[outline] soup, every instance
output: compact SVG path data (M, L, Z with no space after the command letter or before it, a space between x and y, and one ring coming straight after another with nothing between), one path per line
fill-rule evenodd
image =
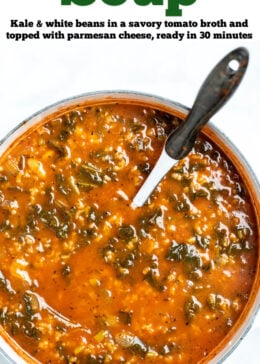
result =
M157 161L168 133L180 124L180 118L148 106L111 102L106 104L80 105L72 110L49 117L17 139L0 158L0 322L3 328L14 341L35 360L41 363L84 363L88 364L123 363L176 363L193 364L205 359L233 328L247 304L255 277L258 258L258 240L256 219L248 191L237 171L226 155L203 134L199 136L191 153L167 174L142 208L131 208L132 199Z

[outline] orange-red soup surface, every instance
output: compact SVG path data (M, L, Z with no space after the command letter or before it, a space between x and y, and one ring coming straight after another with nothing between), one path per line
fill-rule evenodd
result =
M28 353L41 363L123 364L150 363L162 364L173 363L193 364L206 357L226 335L237 321L248 300L253 282L258 258L255 218L248 193L236 170L225 155L211 142L201 135L190 155L180 162L168 173L142 208L131 208L131 201L156 162L168 133L180 123L179 119L164 112L141 106L118 104L83 106L47 121L18 139L0 159L0 322L5 331Z

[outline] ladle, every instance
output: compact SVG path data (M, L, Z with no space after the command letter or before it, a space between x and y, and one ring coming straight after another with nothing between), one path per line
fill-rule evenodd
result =
M170 133L166 140L163 150L158 160L153 169L133 199L131 207L140 207L146 202L150 195L167 172L190 152L192 149L198 134L202 128L209 120L225 103L234 93L241 81L247 68L249 58L249 54L246 48L240 47L227 54L212 70L202 85L200 89L193 105L187 117L176 130Z

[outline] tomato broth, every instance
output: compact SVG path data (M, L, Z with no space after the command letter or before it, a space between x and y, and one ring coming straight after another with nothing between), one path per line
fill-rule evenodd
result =
M98 105L82 105L47 120L20 137L9 147L0 160L0 323L9 336L30 356L41 363L84 363L88 364L125 363L173 363L194 364L207 357L231 330L244 310L249 298L255 276L258 258L258 241L256 217L248 191L236 169L225 154L204 134L200 134L191 153L177 164L163 179L144 206L140 208L131 208L132 199L150 172L159 156L168 133L182 122L181 118L148 106L112 102Z

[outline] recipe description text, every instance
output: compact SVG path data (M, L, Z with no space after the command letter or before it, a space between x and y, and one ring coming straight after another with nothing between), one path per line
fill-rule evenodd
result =
M80 19L71 20L59 19L54 19L46 20L38 20L34 21L29 19L10 19L8 32L7 30L5 38L11 41L21 42L39 40L61 40L69 42L79 40L104 39L133 40L149 40L153 41L164 40L184 41L185 40L201 40L238 39L240 40L253 39L253 33L249 31L249 23L248 19L230 20L219 19L215 21L209 21L205 19L200 19L199 21L185 20L142 21L138 20L121 21L117 21L110 19L97 21Z

